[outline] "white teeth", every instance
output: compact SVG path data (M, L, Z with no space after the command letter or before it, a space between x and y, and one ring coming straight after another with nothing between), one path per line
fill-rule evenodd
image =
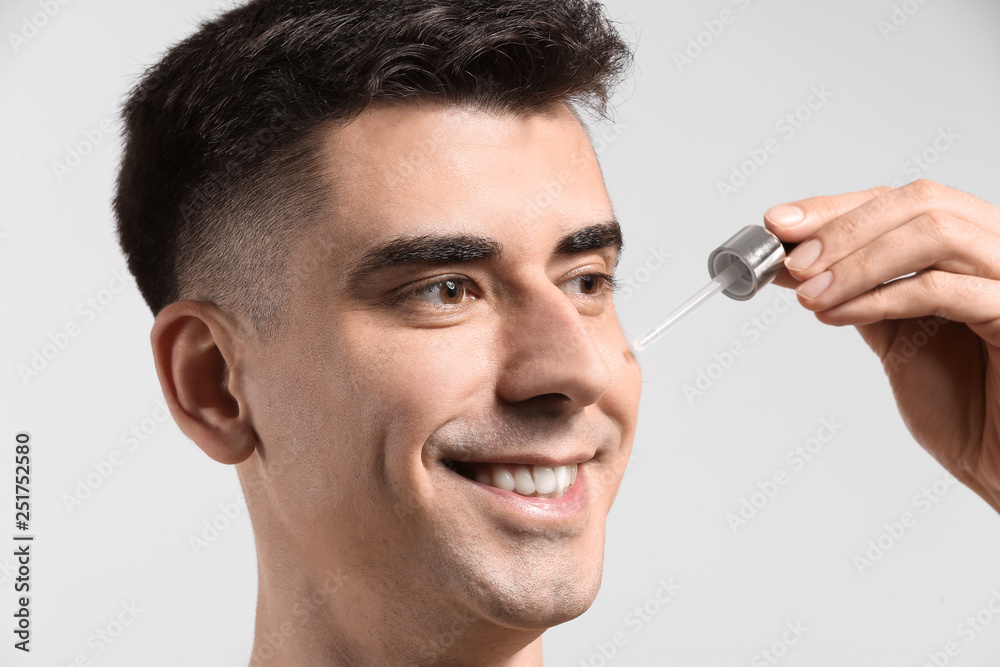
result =
M554 468L555 485L559 489L567 489L570 484L570 478L571 474L568 466L558 466Z
M530 470L524 466L518 466L514 474L515 485L515 489L519 494L528 496L535 492L535 485Z
M492 486L507 491L515 491L515 481L514 476L507 467L498 465L492 465ZM486 469L485 465L480 467Z
M533 474L535 490L540 494L551 494L557 487L555 475L551 467L539 466L533 466Z
M574 464L550 467L503 464L477 463L475 467L474 478L479 483L507 491L512 491L525 496L558 498L565 494L569 488L576 480L578 465Z

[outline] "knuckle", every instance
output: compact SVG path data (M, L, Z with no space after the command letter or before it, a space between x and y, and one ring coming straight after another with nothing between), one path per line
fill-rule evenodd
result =
M989 285L986 279L981 276L975 275L964 277L960 284L960 295L965 298L972 298L979 297L987 293L989 289Z
M869 245L855 252L848 258L841 261L850 262L848 273L856 276L870 275L878 273L881 265L885 262L884 257L880 256L878 248L873 248Z
M857 208L841 216L837 221L836 226L832 226L832 229L836 230L836 236L842 239L852 239L862 234L868 224L868 221L871 217L870 212L872 206L876 207L880 206L877 199L873 199L865 208Z
M867 216L863 216L856 212L852 213L841 218L838 227L838 235L847 238L853 238L861 236L867 224Z
M890 311L890 307L895 298L891 284L883 284L870 290L866 297L869 301L871 307L879 314L878 319L886 319L889 315Z
M905 186L908 193L919 201L929 205L937 201L940 195L941 190L941 186L935 182L927 179L918 179Z
M929 269L920 274L921 282L924 288L933 295L940 297L950 297L952 301L962 301L979 297L988 292L990 288L989 281L981 276L971 275L957 275L951 272L933 269ZM948 299L938 299L943 303Z
M922 214L917 221L926 231L938 245L950 246L954 244L956 232L956 221L952 216L945 212L938 210L932 210Z
M843 233L849 237L864 236L864 232L872 223L886 216L891 212L892 202L886 197L879 196L872 199L842 218L841 223Z
M920 280L924 288L931 293L939 295L948 294L954 291L954 285L953 274L940 270L930 269L923 271L920 275Z

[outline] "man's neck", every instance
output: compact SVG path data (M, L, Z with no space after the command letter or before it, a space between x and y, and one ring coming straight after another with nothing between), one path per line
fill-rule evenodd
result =
M474 616L468 609L462 611L421 608L412 597L407 600L392 599L369 582L359 579L343 569L329 570L321 577L305 577L301 568L265 574L261 560L254 642L249 667L278 667L291 664L303 667L333 667L341 665L489 665L495 667L542 667L541 631L512 630Z

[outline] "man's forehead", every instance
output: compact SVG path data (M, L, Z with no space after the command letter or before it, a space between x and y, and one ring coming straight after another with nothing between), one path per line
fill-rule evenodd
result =
M533 112L513 112L490 110L475 107L416 100L399 103L372 105L350 123L328 127L322 136L325 165L336 183L346 187L339 194L346 196L371 188L383 191L428 183L447 172L452 179L473 179L493 167L503 168L506 161L520 169L529 169L572 158L579 165L589 161L597 164L585 127L567 105L561 104ZM534 153L530 161L524 160L528 152Z
M426 144L432 141L442 145L461 140L461 133L474 128L485 129L496 142L539 139L549 132L528 136L531 131L552 124L574 126L585 133L584 124L577 111L567 102L553 102L545 106L517 110L440 100L432 97L415 97L409 99L373 102L348 123L332 124L326 128L328 138L343 147L353 143L365 147L371 144L411 143Z
M331 209L318 234L331 241L337 237L338 265L367 266L409 256L502 256L504 247L511 252L563 252L556 248L572 234L603 223L604 245L620 247L621 232L614 217L595 156L580 120L564 105L545 114L507 114L451 105L420 102L374 106L352 123L333 130L327 143Z

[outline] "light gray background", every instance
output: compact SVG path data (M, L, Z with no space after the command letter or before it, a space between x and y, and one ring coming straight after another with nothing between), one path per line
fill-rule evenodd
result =
M969 667L996 665L1000 650L1000 616L969 642L958 626L1000 590L1000 518L972 492L955 484L924 514L912 499L945 473L913 440L900 420L879 363L852 328L830 328L796 305L780 314L772 306L781 289L772 286L747 303L719 297L639 357L645 374L640 426L631 463L609 520L604 585L590 612L545 634L547 665L749 665L793 623L808 629L779 665L923 665L952 640L961 650L948 664ZM0 127L2 131L0 246L5 318L0 397L4 453L19 429L33 435L33 649L29 657L11 649L12 548L0 547L1 664L64 665L84 654L94 665L246 665L250 645L256 589L252 536L233 469L211 461L162 416L148 340L152 319L131 281L118 294L104 293L125 266L115 241L109 203L119 154L116 105L138 71L228 1L77 0L65 4L16 50L9 39L42 11L39 1L4 0L0 13ZM951 144L921 175L999 203L1000 5L993 0L656 2L614 0L606 4L638 46L636 74L622 89L613 128L595 127L607 183L628 242L619 270L639 288L617 299L623 326L631 340L708 280L704 262L711 248L779 202L913 180L907 161L933 147L938 131L951 132ZM736 535L725 518L779 469L792 477ZM716 185L771 136L781 147L725 202ZM38 376L23 382L17 369L70 322L81 329ZM854 560L906 511L917 519L875 565L860 573ZM794 474L785 453L816 435L824 417L844 425L811 461ZM117 449L124 460L82 504L68 511L64 499ZM790 138L775 124L806 101L815 85L833 94ZM673 58L727 8L735 19L682 69ZM116 618L124 602L143 608L135 622L99 655L93 636ZM0 506L12 515L13 453L0 454ZM189 541L213 521L226 528L196 556ZM682 391L703 370L719 377L692 402ZM721 375L710 364L736 341L746 349ZM76 167L57 175L57 165L85 143L94 144ZM655 601L663 579L680 587L669 603ZM81 302L113 296L92 319ZM619 631L625 640L610 659L601 654ZM146 431L134 448L123 439L132 427ZM752 339L754 317L770 323ZM882 30L895 11L899 30ZM632 609L646 605L641 628Z

